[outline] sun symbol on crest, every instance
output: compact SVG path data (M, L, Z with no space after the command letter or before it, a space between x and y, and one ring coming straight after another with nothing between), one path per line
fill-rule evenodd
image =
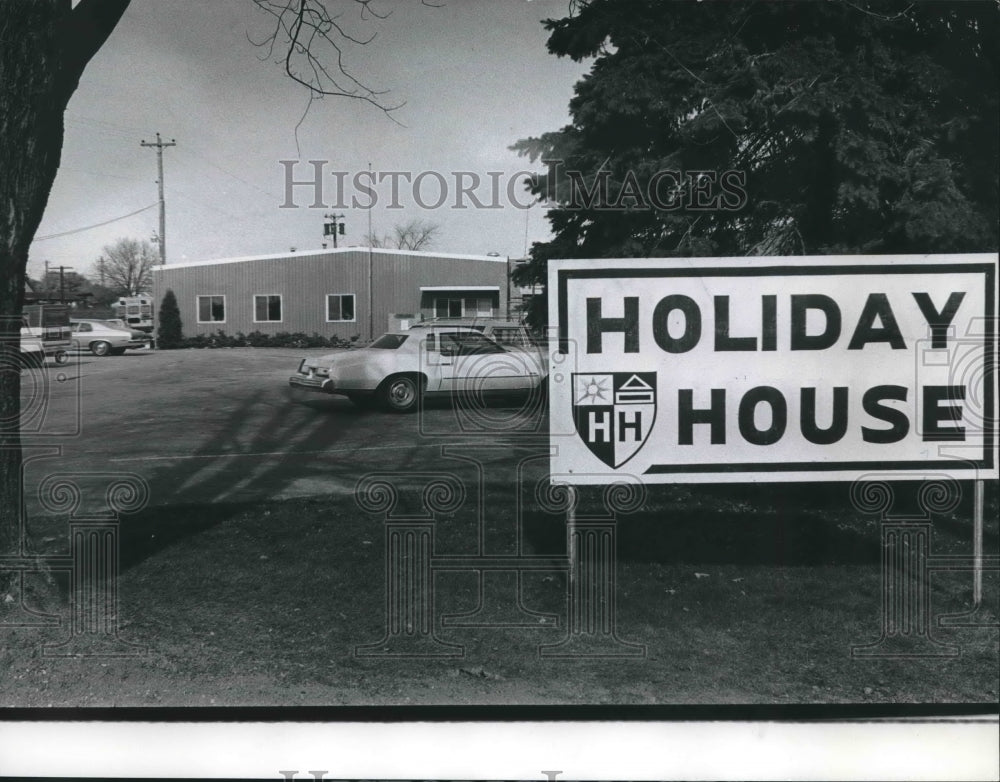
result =
M606 383L607 379L603 378L599 380L592 376L589 380L581 382L580 387L582 394L575 404L579 404L599 400L608 400L604 393L607 389Z

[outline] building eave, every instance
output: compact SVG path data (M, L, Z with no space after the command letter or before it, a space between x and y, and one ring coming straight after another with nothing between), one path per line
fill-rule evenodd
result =
M448 253L428 251L415 251L391 249L358 247L332 248L308 250L260 255L234 257L153 265L152 270L157 272L175 269L280 259L289 260L301 257L312 257L326 255L339 255L359 252L374 255L383 255L454 259L476 261L484 261L506 263L508 259L504 256L498 256Z

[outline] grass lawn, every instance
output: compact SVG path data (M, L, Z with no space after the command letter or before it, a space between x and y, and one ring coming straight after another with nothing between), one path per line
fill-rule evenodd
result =
M523 573L521 600L532 616L557 615L558 621L515 627L442 626L442 616L474 610L479 590L474 572L445 570L434 574L434 634L462 656L434 658L357 656L356 647L381 641L386 631L385 525L383 516L361 512L351 496L317 497L263 503L152 508L122 519L118 622L120 637L146 650L134 657L45 657L39 648L67 637L65 607L63 628L4 628L0 701L5 706L641 704L996 703L998 688L998 629L994 626L932 629L934 640L957 647L954 657L851 658L851 647L878 640L882 623L879 521L850 510L846 486L793 486L653 487L642 509L617 521L616 634L621 641L646 647L643 657L549 658L538 653L566 637L567 575L558 569ZM558 557L566 553L565 517L527 500L519 532L513 502L490 504L481 532L469 503L434 521L435 555L472 551L478 535L496 550L511 550L519 537L525 555ZM953 514L934 519L933 555L971 552L970 503L964 502ZM932 616L968 609L972 582L969 572L934 573L930 584ZM64 550L66 520L52 517L34 525L53 551ZM985 620L996 625L998 573L984 573ZM988 492L986 554L997 553L996 493Z

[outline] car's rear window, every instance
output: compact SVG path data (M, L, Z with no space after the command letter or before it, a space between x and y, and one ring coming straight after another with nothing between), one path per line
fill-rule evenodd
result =
M409 335L391 334L384 334L372 343L369 347L377 349L398 349L407 339Z
M532 344L530 339L524 330L519 328L495 328L492 334L493 340L502 345L524 348L531 348Z

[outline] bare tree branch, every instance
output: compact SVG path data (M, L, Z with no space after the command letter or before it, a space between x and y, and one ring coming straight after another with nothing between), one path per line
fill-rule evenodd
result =
M391 233L380 237L374 234L370 234L365 237L367 245L375 248L398 249L417 251L430 249L440 230L440 225L431 222L415 219L406 223L394 225Z
M271 17L273 26L269 34L259 41L247 34L250 43L266 50L264 57L269 59L277 52L281 52L279 61L289 78L308 89L313 97L333 96L362 101L377 108L396 121L391 113L404 106L404 102L392 103L382 99L387 91L374 89L355 76L345 60L345 49L366 46L377 38L377 30L359 33L349 29L345 21L346 10L332 14L328 6L338 3L356 8L359 21L365 23L388 18L391 12L381 12L373 0L324 0L252 0L259 10Z
M157 263L158 257L150 243L128 238L121 238L112 245L105 246L98 265L108 287L123 295L135 295L150 290L152 282L152 266Z

